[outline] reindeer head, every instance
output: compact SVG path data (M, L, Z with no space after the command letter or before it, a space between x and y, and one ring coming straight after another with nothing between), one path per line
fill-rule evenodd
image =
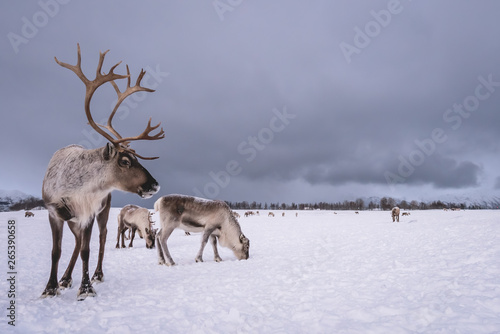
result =
M139 162L136 156L128 152L121 152L115 148L112 144L107 143L107 145L101 149L102 153L102 158L111 170L110 174L113 179L109 181L113 186L115 188L127 192L135 193L143 198L149 198L159 191L160 187L159 184L143 166Z
M239 237L239 242L236 242L231 248L236 257L240 260L245 260L249 258L249 245L250 243L248 238L247 238L241 233Z
M158 229L154 229L153 226L154 225L154 221L152 221L152 216L150 212L148 212L149 227L147 228L146 229L146 234L145 238L146 242L146 248L151 249L155 248L155 244L156 234Z
M240 236L241 248L241 252L242 256L237 258L241 259L248 259L249 257L249 250L250 242L248 238L246 238L242 233Z

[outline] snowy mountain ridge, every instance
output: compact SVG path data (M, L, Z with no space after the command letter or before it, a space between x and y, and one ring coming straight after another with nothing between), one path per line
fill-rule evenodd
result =
M32 195L27 194L19 190L10 190L0 189L0 212L5 211L7 211L10 206L15 203L28 198L32 197Z

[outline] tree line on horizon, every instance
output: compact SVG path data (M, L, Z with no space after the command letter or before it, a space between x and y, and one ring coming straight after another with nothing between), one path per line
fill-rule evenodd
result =
M377 202L371 201L367 203L361 198L351 201L346 200L339 202L293 203L290 204L282 202L271 203L251 202L244 201L238 202L224 201L234 210L333 210L355 210L359 211L366 210L390 210L396 206L404 210L421 210L458 208L462 209L488 209L487 206L478 204L468 205L461 203L444 202L439 200L427 202L413 200L409 201L403 200L399 201L390 197L383 197ZM32 196L15 202L8 198L0 200L0 211L10 211L29 210L39 207L45 207L43 200Z
M233 210L340 210L382 210L386 211L391 209L396 206L404 210L421 210L458 208L462 209L484 209L488 208L480 205L470 205L468 206L464 203L460 203L444 202L439 200L427 202L413 200L409 201L403 200L399 201L390 197L382 197L379 202L370 201L368 204L361 198L351 201L345 200L340 202L296 203L291 204L276 202L278 203L259 203L255 201L251 202L244 201L240 202L225 201Z

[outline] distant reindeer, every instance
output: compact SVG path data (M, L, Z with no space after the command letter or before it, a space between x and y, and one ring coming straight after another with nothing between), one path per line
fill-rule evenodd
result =
M234 216L237 218L240 218L240 214L235 211L232 211Z
M156 158L144 158L128 147L131 141L142 140L157 140L165 137L163 129L151 137L150 132L158 128L160 124L152 127L150 119L145 130L139 136L123 138L112 126L112 120L121 103L131 94L142 91L153 92L153 90L139 86L145 73L142 69L134 87L130 87L130 73L127 65L127 75L116 74L112 72L121 62L113 66L107 74L101 72L105 55L109 50L100 54L95 80L90 81L82 72L80 46L78 45L77 65L71 65L55 60L59 65L72 71L82 80L86 88L84 108L90 126L109 141L105 147L94 149L86 149L76 144L57 150L50 161L43 181L42 196L48 210L53 242L52 253L52 262L49 280L41 297L57 296L60 290L72 286L72 272L79 253L82 260L82 279L77 299L82 300L89 296L95 296L96 292L92 285L94 281L103 281L102 265L104 254L107 231L106 227L111 203L111 192L116 189L137 194L143 198L149 198L159 190L159 184L139 162L137 158L152 160ZM94 122L90 109L90 104L93 94L99 87L107 82L111 83L117 93L118 99L106 125L101 125ZM59 282L57 281L58 265L61 254L61 245L64 221L66 221L75 238L75 247L67 269ZM89 275L89 245L95 216L99 227L99 256L97 266L91 282ZM114 80L128 78L126 90L121 92Z
M400 208L398 207L394 207L391 211L391 215L394 223L397 219L397 222L399 222Z
M400 215L403 216L408 216L411 214L408 212L404 212Z
M25 213L25 217L34 217L35 216L33 212L29 211L26 211Z
M121 247L125 249L125 233L128 229L131 233L129 247L133 247L133 241L135 236L135 232L138 231L141 237L145 239L146 243L146 248L151 249L155 246L156 229L152 229L154 223L151 218L151 214L149 210L135 205L128 205L123 207L117 218L118 222L118 228L116 248L120 248L120 236L121 238Z
M282 215L282 217L285 217L285 212L283 212Z
M268 217L275 217L275 214L273 212L269 212L268 215Z
M203 232L201 246L195 260L198 262L203 262L202 256L204 248L210 237L211 239L215 261L218 262L222 261L217 250L217 239L221 245L230 248L239 260L248 259L249 255L249 239L245 237L237 220L229 207L225 202L221 201L208 200L189 196L179 195L168 195L157 200L154 205L155 211L159 211L161 225L161 229L157 236L157 245L159 264L164 264L168 266L175 265L167 246L167 241L174 229L180 228L187 232Z
M355 214L359 214L359 212L357 211L355 211Z

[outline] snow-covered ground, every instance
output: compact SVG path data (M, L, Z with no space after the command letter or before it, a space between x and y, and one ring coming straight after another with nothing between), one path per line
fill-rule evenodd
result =
M194 259L200 243L200 235L185 236L182 231L175 231L169 239L170 251L177 265L173 267L158 266L156 250L146 250L144 240L135 240L133 249L116 249L116 219L119 209L111 209L104 265L105 282L95 285L98 295L80 302L75 299L81 278L81 261L76 262L73 287L50 299L39 299L49 275L52 240L46 211L35 211L35 218L24 218L24 212L0 213L0 257L3 269L0 274L1 312L0 333L7 333L13 329L21 333L354 333L500 333L500 211L412 211L410 216L401 217L401 223L392 223L389 212L355 212L299 211L297 216L289 210L283 218L279 210L272 219L262 210L260 215L239 219L243 231L250 240L250 259L238 262L230 250L220 247L221 263L214 262L211 247L206 246L203 263L195 263ZM8 298L7 223L8 219L16 219L16 297ZM59 279L69 260L74 244L73 236L66 225L59 271ZM91 249L91 275L97 260L98 232L95 225ZM15 300L15 328L8 325L7 308L11 300Z

